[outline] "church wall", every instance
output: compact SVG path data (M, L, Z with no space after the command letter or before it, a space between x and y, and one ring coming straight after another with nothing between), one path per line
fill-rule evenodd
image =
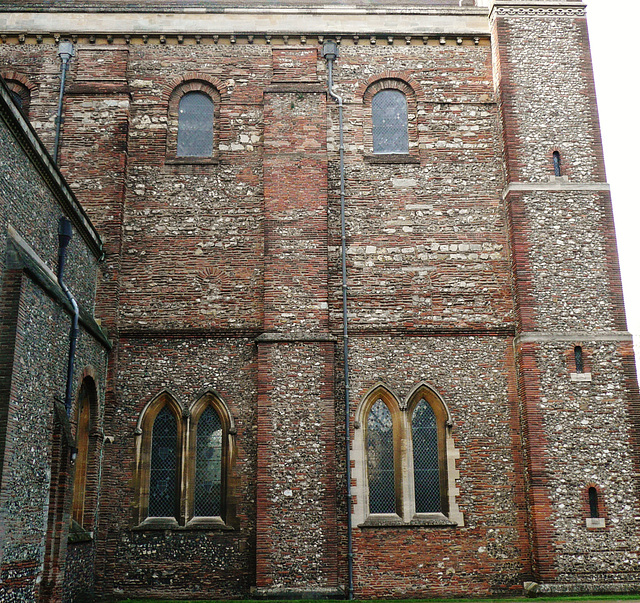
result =
M119 353L119 370L116 395L119 403L117 408L108 409L105 430L115 436L107 457L109 469L104 475L97 571L97 580L104 595L197 597L213 594L224 597L247 593L253 580L255 559L256 441L256 354L253 339L241 337L170 337L150 338L132 334L121 338ZM228 516L234 515L228 529L185 526L182 518L177 529L161 530L140 526L136 506L136 446L141 434L137 429L138 421L146 405L163 392L169 393L185 413L208 391L215 392L228 408L237 430L237 459L231 477Z
M2 182L0 224L0 311L0 484L0 599L8 601L26 601L61 596L64 577L71 502L71 483L75 469L71 457L71 439L75 434L75 396L85 375L90 374L97 381L101 408L105 375L107 340L91 317L95 293L97 260L94 236L69 194L66 184L58 178L35 137L2 97L0 128L0 158ZM72 220L74 233L67 253L66 283L75 294L83 311L77 348L70 422L56 414L54 400L64 406L71 319L68 304L55 276L58 248L58 219L65 215ZM99 486L95 483L92 498L96 497ZM95 426L101 425L101 417L96 417ZM69 438L64 436L65 424Z
M354 528L356 590L362 597L409 596L484 596L517 590L530 571L524 502L523 460L519 452L521 442L517 432L519 421L510 337L482 336L456 337L435 337L359 336L352 339L351 350L352 392L355 418L359 404L375 384L383 383L400 402L404 405L419 384L428 383L447 402L453 424L451 434L459 456L455 463L460 477L449 488L457 486L459 492L455 498L464 519L459 526L372 525L365 521ZM356 518L363 492L356 478ZM371 568L376 568L375 580L371 580ZM357 450L353 461L359 463ZM356 424L356 431L366 428Z
M351 375L355 587L357 597L487 596L520 592L524 580L536 579L552 590L628 589L639 579L633 544L638 497L632 476L638 472L638 391L624 320L609 197L605 182L584 24L563 13L535 20L526 10L508 21L493 14L494 32L448 36L342 36L334 77L336 92L344 97L347 253ZM333 594L346 587L346 524L337 106L325 93L327 71L315 36L136 36L131 39L81 36L69 76L61 166L105 238L106 260L102 268L97 312L117 337L106 387L105 433L114 439L107 449L97 537L96 590L103 596L237 597L252 594ZM448 476L456 519L445 524L367 522L360 409L375 386L384 386L402 407L419 384L434 390L450 411ZM227 525L191 526L182 493L176 526L157 528L141 519L141 416L159 395L172 398L185 425L195 403L209 391L229 407L237 450L230 472ZM215 153L204 161L175 157L175 91L196 82L211 92L215 107ZM58 66L53 45L0 45L0 61L38 83L31 110L33 126L51 139ZM381 87L401 88L409 100L409 153L397 158L374 156L369 100ZM605 528L587 527L589 487L598 487ZM583 346L589 379L572 376L574 345ZM552 151L562 153L563 177L553 177Z

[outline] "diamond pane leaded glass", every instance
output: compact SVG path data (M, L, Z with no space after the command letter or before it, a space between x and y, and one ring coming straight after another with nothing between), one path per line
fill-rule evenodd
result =
M176 419L166 405L158 414L154 422L152 434L150 473L149 504L148 515L152 517L175 517L176 513L177 458L177 426Z
M179 103L177 151L177 157L211 157L213 150L213 130L214 104L210 97L203 93L197 92L189 92L182 97Z
M413 414L412 425L413 452L414 458L414 477L416 513L441 512L440 479L439 465L438 438L436 419L433 409L427 401L422 399L417 406Z
M373 97L371 105L372 119L373 153L408 153L408 117L406 97L401 91L387 89L379 92Z
M221 516L222 457L222 426L218 415L212 407L207 407L200 416L197 427L196 448L196 466L194 504L194 516Z
M373 405L368 417L367 432L367 452L369 495L369 513L395 513L394 457L392 419L389 409L382 400L377 400Z

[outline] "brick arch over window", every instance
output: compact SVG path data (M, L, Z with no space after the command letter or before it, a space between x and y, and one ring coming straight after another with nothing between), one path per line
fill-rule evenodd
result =
M166 150L167 160L184 163L205 163L216 160L218 154L220 105L224 88L218 79L195 73L191 73L173 81L164 91L163 98L167 106L167 143Z
M416 83L409 80L387 74L370 82L362 92L363 112L363 136L365 152L377 155L387 155L391 154L418 157L418 127L417 120L418 98L423 96L416 93L416 89L420 90ZM389 120L389 115L385 114L385 109L390 109L393 119Z
M29 81L27 77L15 71L3 71L1 74L16 103L25 115L29 116L30 107L33 99L37 93L37 89L36 85Z

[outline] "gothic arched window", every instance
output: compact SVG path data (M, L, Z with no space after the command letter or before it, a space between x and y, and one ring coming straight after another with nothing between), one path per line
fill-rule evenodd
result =
M208 405L200 415L196 427L196 447L194 493L194 516L222 516L222 493L223 477L222 472L223 466L222 462L223 456L223 427L219 417L214 408Z
M165 404L156 417L153 426L151 440L151 453L149 473L149 492L148 515L152 517L177 517L178 460L178 431L176 418Z
M440 455L438 437L438 428L434 411L426 400L422 398L414 410L411 423L413 450L415 498L416 513L423 513L442 512L440 473Z
M229 477L234 457L235 441L230 414L222 401L212 393L206 393L188 410L183 412L173 398L166 394L159 396L143 412L139 424L138 473L138 520L142 525L149 524L170 528L188 524L192 526L213 526L235 521L234 511L227 502L229 495Z
M86 377L82 382L78 399L76 418L76 451L72 507L72 519L81 526L90 529L91 521L86 517L88 492L87 487L88 479L92 457L95 452L95 440L90 439L90 433L96 419L95 415L97 410L97 395L95 381L90 377Z
M372 406L368 416L367 427L367 460L369 495L369 507L370 513L396 513L394 450L393 425L391 413L387 405L379 398Z
M357 414L364 424L364 429L357 429L354 443L355 521L377 525L387 523L394 525L405 523L448 525L463 525L463 517L455 499L459 493L455 483L458 476L455 460L458 456L450 431L452 425L446 405L427 384L417 387L404 406L398 400L386 387L379 385L365 398Z

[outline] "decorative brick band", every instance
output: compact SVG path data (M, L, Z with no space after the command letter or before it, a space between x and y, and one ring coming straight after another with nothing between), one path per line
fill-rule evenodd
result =
M585 6L579 7L553 6L494 6L490 18L493 19L497 16L512 17L586 17L586 10Z

